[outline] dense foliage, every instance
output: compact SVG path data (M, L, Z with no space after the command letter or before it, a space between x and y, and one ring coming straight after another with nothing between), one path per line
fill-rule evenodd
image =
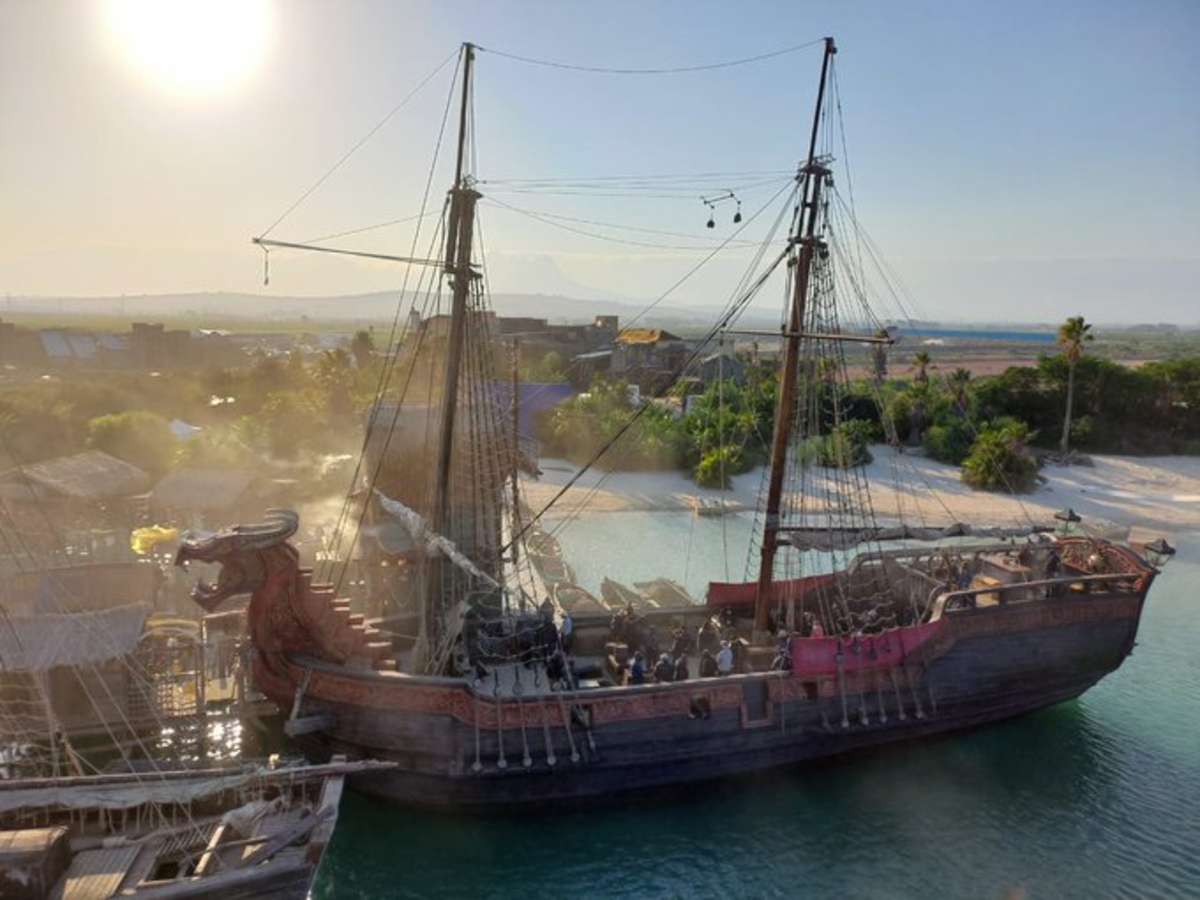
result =
M381 360L370 332L360 331L341 348L326 350L300 345L290 354L255 356L246 366L195 372L58 374L6 386L0 396L0 461L7 465L35 462L97 448L140 466L156 477L177 466L274 468L314 485L329 456L359 453L365 411L381 384ZM996 376L976 378L965 368L943 373L927 350L916 354L899 377L839 384L818 371L811 414L824 437L797 451L824 465L841 466L868 461L868 443L888 441L923 447L931 457L964 467L964 478L978 488L1029 488L1036 476L1036 456L1062 448L1064 423L1069 422L1068 443L1073 452L1200 455L1200 356L1179 357L1130 367L1083 350L1077 329L1078 352L1045 354L1034 366L1013 367ZM766 462L778 390L773 365L743 359L745 378L708 384L697 396L670 395L638 412L625 381L605 379L541 417L537 433L544 454L585 462L604 449L599 465L615 469L682 469L704 486L727 486L731 478ZM522 374L543 381L563 378L565 362L555 354L521 355ZM176 419L200 429L191 438L179 439L167 426Z
M1200 356L1153 362L1134 368L1093 356L1083 356L1076 364L1073 417L1069 441L1073 448L1090 452L1130 454L1200 454ZM1040 445L1053 448L1061 431L1069 371L1068 362L1061 356L1045 356L1032 368L1011 368L995 378L981 379L973 390L980 412L985 418L1007 415L1025 422L1041 436Z
M33 463L97 448L137 466L158 478L174 467L251 468L294 476L297 484L317 489L329 456L357 452L362 442L361 422L379 383L379 365L369 347L369 335L362 333L350 349L334 349L315 354L298 349L284 356L259 354L246 367L190 372L60 374L6 387L0 395L0 460L5 466ZM177 437L168 425L175 419L197 430L191 437Z

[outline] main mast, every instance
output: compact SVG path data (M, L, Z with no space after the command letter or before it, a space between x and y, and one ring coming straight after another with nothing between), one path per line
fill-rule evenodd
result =
M450 531L451 479L458 395L470 294L474 275L471 268L475 205L481 195L472 188L464 171L475 48L470 42L463 45L463 77L454 186L451 191L444 272L451 278L452 299L437 445L435 493L430 525L435 534L446 535ZM422 641L427 649L443 586L441 577L432 577L427 584L420 625Z
M799 353L812 265L817 242L816 232L822 184L830 171L816 161L816 148L830 60L836 51L833 38L825 38L825 47L806 163L796 176L802 180L800 219L793 242L800 247L795 266L793 291L788 328L784 338L784 351L771 449L769 478L755 611L754 629L756 634L767 630L773 597L773 567L778 544L779 519L798 374Z
M470 265L471 261L475 203L481 195L465 184L464 166L474 49L471 43L463 45L464 67L455 180L451 193L445 271L452 279L452 303L438 442L436 495L432 525L435 533L444 534L449 512L450 477L458 387L465 332L466 316L472 276Z

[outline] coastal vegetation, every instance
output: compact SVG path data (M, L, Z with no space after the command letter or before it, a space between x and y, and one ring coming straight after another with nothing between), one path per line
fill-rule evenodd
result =
M903 377L883 378L884 365L875 360L870 375L838 385L821 378L823 434L798 449L808 459L831 467L867 462L869 443L885 442L920 448L934 458L963 467L963 481L981 490L1028 491L1035 486L1041 457L1083 460L1077 453L1110 453L1136 455L1200 454L1200 356L1188 355L1131 366L1083 352L1083 345L1095 337L1082 316L1066 319L1058 334L1060 353L1044 353L1034 365L1012 366L996 375L975 378L964 365L942 371L932 350L916 351ZM685 402L670 396L651 402L641 414L631 411L624 383L597 382L600 388L551 410L538 430L545 452L585 463L624 432L644 427L655 435L653 455L633 451L599 456L599 465L622 469L684 468L702 486L716 487L765 461L774 412L775 388L773 365L748 365L745 385L719 381ZM839 417L827 413L836 405Z
M887 442L920 448L936 459L962 466L964 480L981 489L1028 489L1036 482L1037 458L1062 452L1140 455L1200 454L1200 354L1181 354L1134 366L1082 349L1093 337L1091 326L1075 316L1060 331L1060 352L1046 352L1032 365L1011 366L998 374L975 378L958 356L942 364L937 348L919 350L906 361L893 360L894 375L887 377L885 360L869 360L860 377L841 383L817 371L821 436L796 451L829 466L843 466L867 460L870 443ZM22 380L9 377L0 395L0 455L5 466L37 462L94 448L104 450L158 477L177 467L269 469L316 494L336 485L329 460L359 453L367 409L380 388L385 360L368 330L360 330L331 350L299 338L289 354L254 353L245 366L192 371L54 373ZM766 462L776 402L775 364L768 354L746 354L742 379L676 386L640 405L629 385L619 378L597 378L591 389L541 414L535 428L543 454L614 469L684 470L703 486L717 487ZM557 355L522 355L522 377L553 382L569 376L569 364Z

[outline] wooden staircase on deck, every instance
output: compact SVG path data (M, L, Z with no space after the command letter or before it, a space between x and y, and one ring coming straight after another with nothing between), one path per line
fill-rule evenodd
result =
M305 599L305 609L325 652L338 661L350 666L386 671L396 671L397 667L393 645L379 630L366 622L363 614L351 612L351 599L335 597L334 586L327 583L314 584L312 569L301 569L298 574L298 590Z

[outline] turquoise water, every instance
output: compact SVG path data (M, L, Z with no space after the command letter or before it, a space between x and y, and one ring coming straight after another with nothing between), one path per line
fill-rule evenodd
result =
M1054 343L1058 337L1056 331L1030 331L991 329L966 329L907 327L901 326L897 331L902 337L925 338L953 338L975 340L1048 343Z
M314 891L315 898L843 898L1200 898L1200 624L1200 532L1179 537L1181 554L1167 567L1151 594L1137 648L1121 669L1077 701L975 732L895 747L745 781L706 786L682 795L571 813L544 812L484 820L406 811L350 794ZM710 546L698 557L711 561L720 555ZM629 542L628 556L646 542ZM574 539L562 538L569 556Z
M676 511L623 511L593 514L561 526L551 518L545 525L560 540L564 559L574 568L578 583L598 595L605 575L628 585L657 578L668 578L682 585L697 599L702 598L710 581L742 581L745 575L747 552L754 523L754 513L740 512L721 516L703 517Z

